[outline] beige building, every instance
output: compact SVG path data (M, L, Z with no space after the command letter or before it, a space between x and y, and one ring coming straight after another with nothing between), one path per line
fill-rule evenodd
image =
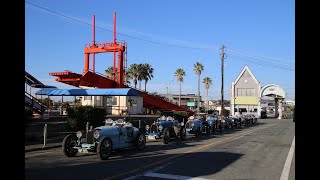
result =
M253 114L260 116L260 111L261 111L259 98L260 100L260 91L261 87L260 83L255 77L251 71L247 66L246 65L238 76L235 81L232 82L231 92L230 107L230 114L233 115L240 114L244 114L248 113Z

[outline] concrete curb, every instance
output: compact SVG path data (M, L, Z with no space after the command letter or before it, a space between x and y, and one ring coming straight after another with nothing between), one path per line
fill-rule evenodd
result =
M61 143L57 144L44 146L42 145L37 145L37 147L28 148L26 145L25 149L25 152L30 152L44 150L55 148L62 147Z

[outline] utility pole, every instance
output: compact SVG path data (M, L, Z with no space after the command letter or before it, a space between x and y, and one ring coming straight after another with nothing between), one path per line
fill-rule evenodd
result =
M221 75L222 79L221 86L221 114L222 116L222 112L224 108L224 103L223 105L224 99L224 54L225 56L224 50L225 46L223 45L222 44L221 51L222 51L221 56Z

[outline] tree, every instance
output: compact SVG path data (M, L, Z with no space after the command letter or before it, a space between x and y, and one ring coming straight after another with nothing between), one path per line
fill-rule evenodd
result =
M203 80L204 86L206 90L206 96L207 106L206 110L208 111L208 101L209 103L208 98L208 90L212 84L212 82L211 78L207 77L206 76Z
M199 112L200 102L200 76L203 70L204 70L204 66L199 62L196 62L196 64L194 64L194 71L196 75L197 73L198 77L198 100L197 111L199 114L200 110Z
M153 72L154 70L150 64L146 63L142 65L143 71L143 78L145 81L145 92L146 90L146 86L147 82L153 78Z
M115 74L113 71L113 66L108 67L105 71L105 73L109 79L113 79L116 80L117 78L117 67L116 70Z
M132 78L133 79L134 87L136 88L138 76L139 76L138 69L138 64L133 63L135 64L131 64L128 70L128 72Z
M137 64L137 74L138 74L137 78L139 82L139 88L141 91L141 83L145 76L145 74L143 73L145 73L143 68L143 64Z
M128 71L125 72L126 78L125 84L127 85L132 83L129 81L133 79L131 73Z
M174 75L177 79L177 82L178 80L180 86L179 95L179 106L181 106L181 84L183 81L184 76L186 75L185 71L181 68L178 68L174 74Z

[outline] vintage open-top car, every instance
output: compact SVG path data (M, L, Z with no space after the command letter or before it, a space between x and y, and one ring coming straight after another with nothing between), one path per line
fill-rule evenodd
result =
M216 125L215 118L211 116L209 116L207 117L206 118L207 123L208 121L208 125L210 132L215 133L216 131Z
M111 119L107 119L104 126L97 127L91 130L84 134L80 131L75 134L70 134L65 137L62 144L62 148L63 152L66 156L71 157L76 156L77 152L81 153L96 152L99 157L103 160L108 159L110 155L113 150L135 147L139 150L143 150L146 145L145 132L144 128L139 128L133 127L131 123L126 123L123 119L119 119L115 121Z
M197 137L203 133L210 134L210 131L208 122L204 119L197 119L193 116L190 116L188 119L188 120L185 125L187 133L192 134L193 134Z
M147 125L145 127L147 133L146 134L146 135L149 141L150 140L162 139L162 140L164 144L168 144L171 138L180 138L181 140L185 140L186 138L186 130L183 122L179 123L179 121L170 116L161 116L157 121L150 125L151 126Z

